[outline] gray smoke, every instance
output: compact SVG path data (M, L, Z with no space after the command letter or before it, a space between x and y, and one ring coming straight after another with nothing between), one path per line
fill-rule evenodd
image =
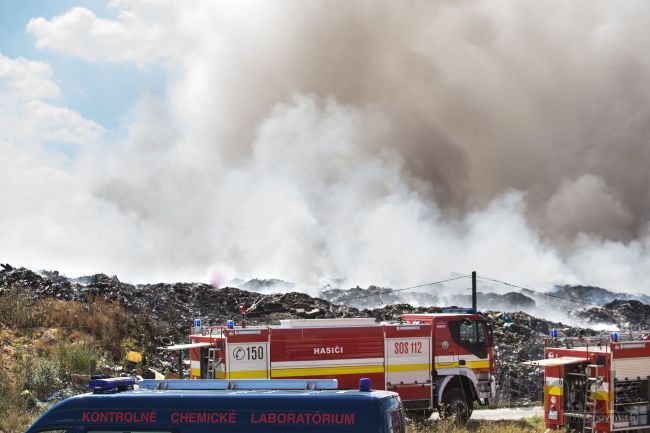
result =
M554 283L586 283L635 292L648 291L650 262L650 5L646 2L555 1L327 2L204 2L181 8L157 2L117 2L119 25L101 33L88 30L104 24L88 10L71 10L62 17L32 20L28 27L39 46L98 61L133 62L143 67L165 67L170 73L168 96L145 95L129 118L125 138L104 149L85 147L73 169L82 211L53 214L49 224L58 232L28 246L12 244L20 253L0 249L1 254L50 263L56 240L76 245L56 255L60 268L108 270L131 280L190 278L278 277L314 288L332 278L346 278L350 284L380 284L398 287L477 269L484 274L547 289ZM93 218L92 231L98 233L95 246L86 246L87 235L71 229L80 218Z

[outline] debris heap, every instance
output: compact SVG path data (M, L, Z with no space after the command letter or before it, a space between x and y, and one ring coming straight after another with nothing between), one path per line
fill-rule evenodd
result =
M379 321L396 320L403 313L433 313L442 311L437 306L419 306L397 302L399 298L379 287L328 290L322 293L323 299L294 291L286 293L264 294L232 287L220 288L198 283L154 284L134 285L122 282L117 277L100 274L73 279L69 279L55 271L37 272L4 264L0 268L0 297L8 290L19 287L35 299L51 298L89 303L100 300L118 303L140 321L155 322L165 335L159 335L159 342L169 343L185 341L194 318L200 318L208 325L224 324L229 318L239 322L245 319L249 324L262 323L276 323L281 319L302 318L372 317ZM523 312L488 311L484 313L493 330L495 354L499 365L498 380L498 392L502 403L520 404L540 401L543 390L541 369L521 366L521 362L541 358L543 354L543 338L554 327L565 335L595 335L594 331L577 328L537 318ZM650 306L636 300L614 300L603 307L576 312L577 317L589 323L614 323L623 328L650 328ZM492 296L492 302L505 300L515 307L529 305L532 299L519 294L494 295L482 294L486 299ZM279 281L257 280L247 286L263 289ZM150 359L162 359L152 355Z

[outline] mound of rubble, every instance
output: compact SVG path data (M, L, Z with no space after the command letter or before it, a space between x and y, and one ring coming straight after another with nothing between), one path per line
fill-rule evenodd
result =
M38 273L24 268L15 268L4 264L0 274L0 294L12 286L24 289L34 299L54 298L71 301L92 302L96 298L119 303L127 310L137 315L144 316L149 320L169 325L170 333L169 338L178 339L186 335L195 318L202 318L206 324L218 324L240 316L242 305L250 310L247 316L262 322L273 322L283 318L297 317L322 318L348 317L358 315L358 311L298 292L267 295L229 287L225 288L216 288L210 285L197 283L154 284L134 285L121 282L117 277L98 274L74 280L70 280L55 271Z
M411 291L407 292L374 286L369 286L366 290L358 286L350 289L328 289L320 292L320 296L329 301L337 303L342 303L359 309L368 308L377 308L394 304L402 304L407 300L409 304L418 306L439 305L471 305L471 295L461 294L446 294L442 296L434 293ZM477 291L477 302L485 308L493 310L534 310L537 301L521 293L511 292L503 294Z
M321 295L326 299L317 298L298 292L264 294L232 287L218 288L206 284L190 283L133 285L121 282L118 278L100 274L70 280L56 271L37 273L27 269L3 265L0 269L0 296L9 289L19 287L35 299L53 298L91 303L98 299L119 303L139 320L156 322L165 333L158 338L167 343L185 341L194 318L202 318L205 324L222 324L229 319L242 320L242 312L246 312L246 320L250 323L276 323L280 319L303 318L371 317L379 321L397 320L401 314L441 312L441 308L433 306L426 307L396 302L399 298L379 287L345 290L334 289ZM541 368L522 367L521 362L541 358L543 354L543 339L551 328L558 328L566 335L579 335L580 329L534 317L524 312L511 312L489 311L484 313L493 331L495 352L499 367L498 386L500 401L519 404L539 401L543 393ZM603 308L586 310L579 313L580 317L591 322L611 322L623 327L650 327L650 306L632 300L611 302ZM497 295L502 302L506 298L516 306L528 305L530 298L516 294ZM280 281L257 280L249 285L263 289ZM594 331L582 330L586 335L592 335ZM379 299L378 303L371 302L374 297Z
M630 330L650 330L650 305L648 305L636 300L615 300L606 304L602 307L597 307L579 311L574 314L578 317L584 319L591 323L609 324L616 325L619 329Z
M559 296L564 298L575 299L585 302L597 305L603 305L618 300L633 300L641 302L645 304L650 304L650 295L638 294L633 294L621 292L614 292L599 287L578 285L572 286L568 284L563 286L557 286L549 293L555 296Z

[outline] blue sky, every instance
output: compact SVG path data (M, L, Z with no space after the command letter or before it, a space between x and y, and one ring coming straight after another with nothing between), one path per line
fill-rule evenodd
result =
M75 6L82 6L91 10L97 15L104 18L116 18L116 11L107 7L106 1L32 0L18 1L0 0L0 53L11 58L25 57L30 60L39 60L51 65L53 73L53 80L60 86L61 96L55 102L80 113L86 118L96 121L110 131L119 128L124 116L134 104L138 97L144 93L165 94L165 72L159 65L150 65L141 70L132 64L112 63L94 63L75 57L45 49L36 48L33 36L26 32L26 26L30 19L36 17L43 17L49 20Z

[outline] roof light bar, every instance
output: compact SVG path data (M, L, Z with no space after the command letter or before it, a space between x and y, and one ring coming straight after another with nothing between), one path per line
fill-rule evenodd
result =
M162 390L336 390L339 382L335 379L284 379L262 380L249 379L235 380L183 380L179 379L165 380L144 379L139 381L139 389Z
M89 387L95 392L116 392L129 389L132 389L136 382L135 378L131 377L115 377L93 376L89 382Z
M452 307L454 308L443 308L442 311L444 313L459 313L474 314L478 311L477 310L473 308L458 308Z

